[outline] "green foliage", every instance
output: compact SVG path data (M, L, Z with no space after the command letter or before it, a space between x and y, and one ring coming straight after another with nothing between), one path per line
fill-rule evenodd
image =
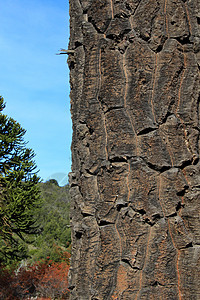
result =
M70 207L69 186L60 187L56 180L51 180L44 183L39 184L43 201L41 208L37 212L38 225L43 229L40 234L36 235L35 240L33 245L29 246L29 254L32 262L33 262L49 257L55 262L62 261L62 257L61 252L69 251L69 247L71 243L71 231L69 226L70 222L69 213Z
M70 209L69 186L60 187L55 179L51 179L44 183L39 182L39 178L35 173L36 166L34 160L35 153L31 149L27 148L24 139L26 131L14 120L1 112L5 107L4 99L0 96L0 265L6 265L10 268L16 262L20 262L25 257L30 264L48 257L55 262L65 261L65 255L70 251L71 237L69 211Z
M35 172L36 166L34 160L33 161L35 155L32 149L27 148L24 140L24 136L26 132L15 120L2 113L2 111L5 107L4 99L0 96L0 263L8 263L12 261L21 259L27 255L27 243L30 239L29 236L38 232L37 226L35 225L36 221L35 217L37 209L39 208L41 203L40 198L40 193L38 185L39 179Z
M50 184L54 184L58 186L59 186L59 185L56 179L51 179L49 180L45 183Z

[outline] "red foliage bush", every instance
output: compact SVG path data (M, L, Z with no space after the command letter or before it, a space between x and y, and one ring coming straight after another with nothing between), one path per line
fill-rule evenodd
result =
M51 263L51 265L45 269L45 270L44 274L40 276L39 274L38 278L39 280L37 284L36 288L38 293L43 296L55 298L56 297L61 296L65 298L69 295L67 276L68 276L69 266L66 262L62 262L60 263Z
M68 252L66 255L66 261L58 262L60 263L54 262L48 259L35 263L34 265L20 268L17 272L11 271L10 272L4 268L0 268L0 299L10 300L13 299L30 299L31 296L38 296L38 299L48 299L48 297L52 298L69 299L68 280L69 262L69 258L70 254Z

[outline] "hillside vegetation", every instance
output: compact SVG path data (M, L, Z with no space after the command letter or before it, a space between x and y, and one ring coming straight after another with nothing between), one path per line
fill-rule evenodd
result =
M39 299L68 299L69 294L68 285L68 275L70 260L70 249L71 241L69 221L69 186L60 187L54 178L42 184L37 173L37 167L34 160L35 154L33 150L27 147L27 143L24 138L26 132L17 121L1 112L5 109L5 103L3 97L0 97L0 210L0 300L23 299L29 299L33 296Z
M40 183L39 185L41 192L42 203L41 207L37 212L37 221L40 231L34 238L35 239L32 245L29 246L29 261L33 262L48 257L56 262L60 260L60 253L67 250L70 251L71 237L69 213L70 206L69 189L68 185L61 187L58 184L56 180L52 179L44 183Z
M38 184L41 192L41 206L35 213L36 224L38 229L38 233L33 235L31 240L29 239L30 243L23 243L26 249L26 258L20 261L0 267L0 299L10 300L11 299L29 299L37 296L37 299L69 299L68 280L68 275L70 260L71 234L69 224L69 208L70 204L69 197L69 186L60 187L56 180L50 180L46 182Z

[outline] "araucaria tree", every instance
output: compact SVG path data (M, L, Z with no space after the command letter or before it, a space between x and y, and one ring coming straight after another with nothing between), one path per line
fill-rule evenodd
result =
M17 259L21 259L26 256L26 243L28 239L30 243L30 236L38 231L34 217L34 212L40 205L40 194L38 186L39 177L37 176L35 171L36 167L34 160L33 161L35 155L32 149L27 148L24 140L24 136L26 132L15 120L2 113L2 111L5 107L4 99L0 96L0 264L9 262Z
M70 0L70 37L68 62L70 67L71 97L71 107L73 126L72 153L72 171L70 179L72 238L72 254L69 281L72 300L130 300L140 300L159 299L175 300L200 299L200 158L200 88L200 2L196 0Z

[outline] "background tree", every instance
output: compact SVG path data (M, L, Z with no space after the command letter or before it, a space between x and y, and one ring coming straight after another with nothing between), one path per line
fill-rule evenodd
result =
M36 174L36 165L34 161L34 154L33 150L26 147L26 143L24 140L25 131L18 122L2 113L2 111L5 107L4 99L0 96L0 190L1 188L0 199L0 263L7 263L17 259L21 259L26 256L26 241L30 242L30 235L39 231L36 225L35 212L40 206L41 201L39 188L38 186L39 178Z

